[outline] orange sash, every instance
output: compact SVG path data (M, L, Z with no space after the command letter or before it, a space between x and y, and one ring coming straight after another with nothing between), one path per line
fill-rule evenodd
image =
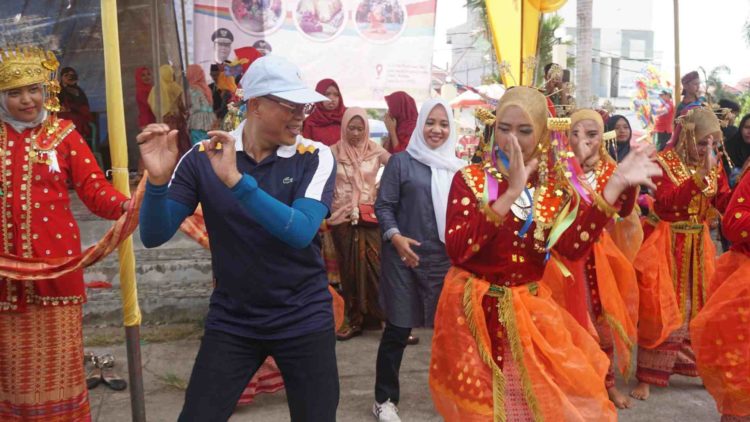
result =
M716 263L716 272L712 284L715 289L703 308L690 324L691 342L696 355L698 370L706 388L716 401L718 411L724 415L745 416L750 415L750 257L742 253L730 251L721 256Z
M14 255L0 253L0 276L13 280L39 280L54 279L94 264L102 259L115 250L122 241L132 234L139 222L139 211L145 189L145 183L146 177L144 177L131 201L128 208L98 242L88 248L80 254L74 256L49 258L39 257L26 258Z
M501 322L506 329L514 362L520 374L524 396L535 420L558 421L616 421L617 415L604 387L604 379L610 362L592 337L564 310L551 299L549 290L535 283L503 289L455 267L448 272L438 306L435 323L430 370L430 387L436 408L447 422L506 421L505 404L505 385L503 373L492 357L490 335L498 335L488 332L481 300L485 294L496 295L499 299Z

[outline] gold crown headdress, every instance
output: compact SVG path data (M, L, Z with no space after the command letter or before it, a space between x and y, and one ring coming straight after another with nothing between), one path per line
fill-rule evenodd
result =
M37 47L16 47L15 49L9 50L0 49L0 90L6 90L56 80L56 75L59 65L54 53L42 49Z
M60 109L60 104L57 96L60 91L60 85L57 79L57 74L59 67L59 62L53 52L37 47L26 46L7 50L0 48L0 92L31 85L41 84L45 95L44 107L51 113L57 113ZM54 124L46 124L56 119L47 119L45 125L49 131Z

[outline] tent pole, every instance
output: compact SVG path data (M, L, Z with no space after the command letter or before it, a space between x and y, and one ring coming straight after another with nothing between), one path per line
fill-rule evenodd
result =
M160 86L161 84L159 75L160 61L160 43L159 12L160 0L152 0L151 15L152 53L153 68L152 72L154 85L155 92L156 106L157 109L155 113L156 122L161 123L162 119L161 93Z
M186 70L190 62L188 56L188 38L186 21L185 0L181 0L180 3L181 3L182 25L183 38L184 46L184 65Z
M126 196L130 196L127 147L119 42L117 0L101 0L102 32L104 51L107 116L107 123L109 130L113 180L114 187ZM126 334L132 420L136 422L145 422L145 403L140 348L139 328L141 323L141 314L138 301L135 273L135 260L131 235L118 248L120 271L120 291L123 304L123 318Z

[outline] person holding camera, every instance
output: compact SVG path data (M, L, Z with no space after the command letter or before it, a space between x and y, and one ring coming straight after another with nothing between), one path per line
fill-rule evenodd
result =
M549 63L544 68L545 81L543 90L545 95L554 105L555 113L556 117L565 117L570 114L575 105L574 99L570 94L570 75L569 71L565 70L559 65L555 63Z

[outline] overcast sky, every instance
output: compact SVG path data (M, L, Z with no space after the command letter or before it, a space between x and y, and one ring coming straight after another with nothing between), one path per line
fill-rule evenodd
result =
M725 83L734 84L740 79L750 76L750 50L743 37L743 25L750 15L750 0L680 0L680 45L682 74L703 65L707 71L719 65L728 65L733 72L723 77ZM674 67L673 2L668 0L635 0L620 2L609 0L594 0L594 27L617 28L618 20L609 18L615 12L636 17L641 13L649 17L622 29L649 29L655 32L655 50L663 52L662 69L666 78L673 79ZM437 0L437 8L434 63L442 68L450 58L450 46L445 43L446 29L466 22L465 0ZM566 20L566 26L575 26L576 0L570 0L559 12Z

